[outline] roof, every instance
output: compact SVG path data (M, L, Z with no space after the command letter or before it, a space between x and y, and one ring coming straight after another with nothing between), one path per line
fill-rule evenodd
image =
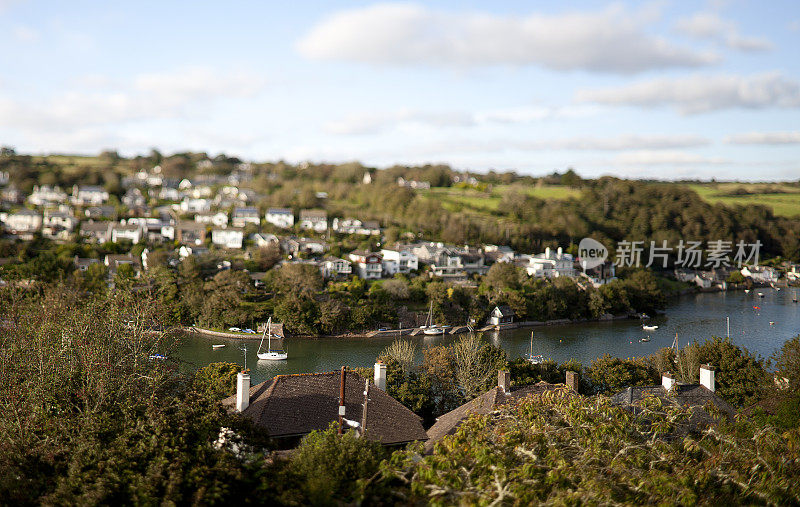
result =
M288 208L269 208L267 212L269 214L292 214L292 210Z
M325 210L317 209L308 209L300 211L300 218L318 218L327 219L327 213Z
M234 213L234 215L239 215L239 216L243 215L250 216L255 215L259 215L258 209L257 209L253 207L241 207L239 208L235 208Z
M672 405L680 405L684 407L694 407L699 410L694 410L689 422L693 427L703 423L710 423L714 421L713 417L702 408L708 403L712 403L730 418L737 412L734 408L714 392L699 384L675 384L671 390L667 391L662 385L654 386L629 387L611 397L612 404L636 407L644 399L648 397L656 397Z
M509 306L505 305L499 305L501 306L496 306L495 309L499 311L502 317L503 316L514 316L514 312Z
M537 384L519 387L507 393L500 387L494 387L476 398L439 417L434 425L427 430L428 439L425 450L431 451L435 443L448 435L454 434L463 421L473 414L489 414L500 406L534 394L538 394L563 387L563 384L551 384L543 382Z
M269 381L250 387L250 405L241 413L268 431L269 435L277 438L303 435L315 430L325 430L332 421L338 420L340 372L321 373L277 376ZM384 444L398 444L427 438L420 417L383 391L372 386L365 391L365 380L354 372L348 371L346 377L345 418L361 422L366 437ZM235 405L235 395L222 401L223 405L232 410Z
M107 232L113 223L107 222L95 222L89 221L81 224L80 230L83 232Z

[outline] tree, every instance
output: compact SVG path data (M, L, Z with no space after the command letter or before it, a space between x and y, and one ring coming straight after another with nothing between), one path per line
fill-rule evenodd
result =
M481 336L474 333L464 335L451 345L454 362L456 384L466 399L475 398L493 385L499 370L505 367L506 359L504 351L484 341Z
M593 386L594 391L599 393L612 394L631 386L659 385L661 380L660 372L646 360L642 358L625 359L613 357L606 354L592 361L590 368L587 371L587 376Z
M236 363L224 362L216 362L207 365L197 371L194 378L193 386L196 391L212 400L218 401L235 393L237 375L241 368Z
M214 327L227 327L233 325L242 325L249 317L247 312L241 306L244 294L249 290L251 283L249 276L242 271L226 270L220 272L211 280L205 283L204 290L206 294L200 316L201 324Z
M275 292L281 294L301 294L307 296L312 296L322 289L323 285L323 280L319 270L315 265L300 263L285 264L278 269L274 270L268 272L265 282L270 289Z
M688 347L697 347L697 356L700 364L712 364L716 369L715 380L717 393L734 406L740 407L753 402L760 393L765 381L765 372L763 361L755 357L745 348L732 344L728 338L713 337L700 345L693 343ZM691 373L694 378L699 380L699 371Z

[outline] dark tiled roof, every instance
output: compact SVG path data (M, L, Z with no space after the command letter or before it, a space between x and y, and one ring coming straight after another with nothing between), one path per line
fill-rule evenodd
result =
M315 430L325 430L331 422L338 420L338 404L340 381L340 372L292 375L280 375L271 380L250 388L250 405L242 414L253 419L255 423L266 429L270 436L278 438L303 435ZM346 379L345 418L357 421L361 424L367 438L386 444L396 444L426 439L427 435L418 416L380 389L370 387L365 397L365 381L354 372L348 371ZM223 405L229 408L235 407L235 395L222 401ZM367 411L363 410L366 397Z
M427 430L428 440L426 444L426 450L431 451L435 443L444 437L455 433L463 421L471 414L488 414L494 411L497 407L529 396L564 387L563 384L551 384L543 382L514 389L509 393L504 392L502 388L498 387L493 388L474 399L439 417L434 425Z
M662 386L629 387L611 397L612 402L619 405L636 407L642 400L648 397L656 397L669 404L693 408L692 415L689 422L694 427L711 422L715 419L702 408L708 403L711 403L730 418L736 413L735 409L729 404L710 390L700 384L676 384L669 392Z

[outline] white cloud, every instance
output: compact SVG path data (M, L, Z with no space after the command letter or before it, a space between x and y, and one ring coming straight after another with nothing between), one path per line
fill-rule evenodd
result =
M710 144L709 140L700 136L688 135L654 135L650 136L632 135L623 135L618 137L600 138L576 138L533 142L520 144L520 148L537 149L580 150L613 151L634 149L639 150L643 149L656 150L705 146Z
M630 152L621 153L613 158L611 162L616 165L714 165L730 163L730 161L722 158L708 157L696 154L678 151L664 151L642 150Z
M772 43L764 38L748 37L741 35L737 25L731 21L722 19L717 13L707 12L699 12L689 17L678 20L676 27L679 31L693 38L715 40L731 48L746 51L760 51L773 49Z
M118 85L99 76L90 76L86 79L100 88L88 91L83 86L81 91L65 91L58 95L44 99L30 99L23 101L0 97L0 127L23 128L38 130L73 129L103 125L118 125L125 122L187 117L201 110L200 105L206 106L221 99L249 97L263 89L265 82L262 78L239 72L224 73L202 68L192 68L157 74L144 74L134 78L131 85Z
M652 11L629 12L618 4L597 12L576 12L554 15L503 16L479 12L457 13L434 10L421 5L401 3L383 3L367 7L342 11L325 19L299 40L296 47L301 54L309 58L321 60L341 60L377 64L465 67L492 65L538 65L557 70L581 69L600 72L631 73L660 68L705 66L719 61L718 55L675 45L662 38L645 33L644 28L654 20Z
M788 131L786 132L753 132L734 135L727 137L725 142L731 144L779 145L800 144L800 131Z
M612 105L629 105L645 107L674 106L683 114L692 114L731 108L745 108L758 109L775 107L790 108L800 107L800 83L777 72L749 76L727 75L708 76L698 75L681 78L662 78L614 88L582 90L578 91L575 97L578 102L588 102Z
M476 123L471 114L454 111L449 111L430 112L410 110L401 110L392 112L352 114L341 120L329 123L325 127L326 132L339 135L350 135L377 134L404 125L422 125L436 127L461 126L471 126Z
M27 26L23 25L19 25L12 30L12 34L15 40L22 43L28 43L35 42L39 40L40 34L35 30Z

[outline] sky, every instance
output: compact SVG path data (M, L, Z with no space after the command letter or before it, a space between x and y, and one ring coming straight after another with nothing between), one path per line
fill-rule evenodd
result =
M800 1L708 1L598 2L507 1L367 2L355 1L227 2L129 2L0 0L0 144L21 152L93 154L112 148L124 155L194 151L224 153L255 161L359 162L379 167L401 164L446 163L464 171L513 170L523 174L541 175L572 168L587 178L608 174L630 178L746 180L800 180Z

